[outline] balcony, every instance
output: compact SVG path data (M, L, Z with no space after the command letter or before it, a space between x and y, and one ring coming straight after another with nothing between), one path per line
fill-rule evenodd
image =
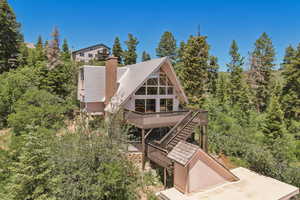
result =
M166 127L173 126L178 122L184 118L184 116L189 112L187 111L180 111L164 112L148 113L144 113L135 111L131 111L127 110L124 113L124 117L128 122L129 123L139 128L144 129L149 129L153 128Z

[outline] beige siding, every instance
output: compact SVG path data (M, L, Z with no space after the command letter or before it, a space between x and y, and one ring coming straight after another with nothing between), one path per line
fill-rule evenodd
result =
M87 50L81 51L74 53L74 60L77 62L82 62L80 61L86 62L90 62L88 61L93 60L95 59L97 54L100 49L104 49L106 47L99 47L97 48L96 48L92 50ZM82 56L80 56L80 52L81 53L85 54ZM89 57L89 54L93 55L91 56L93 57ZM108 49L107 51L109 51Z

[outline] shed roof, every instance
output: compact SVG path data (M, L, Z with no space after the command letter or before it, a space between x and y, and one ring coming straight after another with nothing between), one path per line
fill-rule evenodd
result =
M193 144L181 141L171 150L171 152L166 156L169 158L185 166L186 165L187 165L190 160L191 160L193 156L199 149L199 147Z

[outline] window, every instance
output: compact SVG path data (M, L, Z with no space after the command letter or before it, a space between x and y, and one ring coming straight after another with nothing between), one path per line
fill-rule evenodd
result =
M84 80L84 69L82 67L80 70L80 79L83 80Z
M143 87L139 88L135 94L138 95L146 95L146 87Z
M168 95L172 95L173 93L173 87L168 87Z
M142 87L138 89L138 91L134 94L139 95L172 95L174 94L173 87L170 82L168 86L168 79L164 72L154 72L156 73L152 73L147 80L143 83Z
M156 87L147 87L147 95L157 95L158 93L158 88Z
M146 112L156 112L156 100L154 99L147 99L146 102Z
M136 99L135 102L135 110L139 112L147 112L151 113L152 112L156 112L156 100L154 99Z
M88 57L91 58L93 57L93 54L88 54Z
M154 86L158 85L158 79L156 78L149 78L147 81L147 85L151 86L149 85Z
M167 85L166 84L166 76L161 75L159 81L160 79L160 83L159 84L163 86Z
M173 99L167 99L167 111L173 111Z
M82 57L84 57L84 53L82 52L78 54Z
M173 111L173 99L160 99L160 112L164 112Z
M145 99L136 99L135 102L135 111L141 112L145 112Z
M159 94L162 95L166 95L166 87L159 87Z

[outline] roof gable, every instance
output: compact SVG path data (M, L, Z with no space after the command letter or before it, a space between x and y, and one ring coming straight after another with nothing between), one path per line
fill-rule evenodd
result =
M178 92L179 96L183 101L187 103L187 99L185 94L169 60L166 56L162 58L159 58L150 60L145 62L141 62L136 64L123 66L117 68L117 78L118 88L116 93L109 104L106 109L107 111L111 111L112 104L117 104L117 106L123 105L126 101L147 79L152 73L161 68L166 71L167 76L175 87ZM90 66L87 65L83 66L85 73L85 88L91 88L91 90L88 89L86 95L92 98L86 97L86 100L90 102L101 102L105 101L105 66Z

